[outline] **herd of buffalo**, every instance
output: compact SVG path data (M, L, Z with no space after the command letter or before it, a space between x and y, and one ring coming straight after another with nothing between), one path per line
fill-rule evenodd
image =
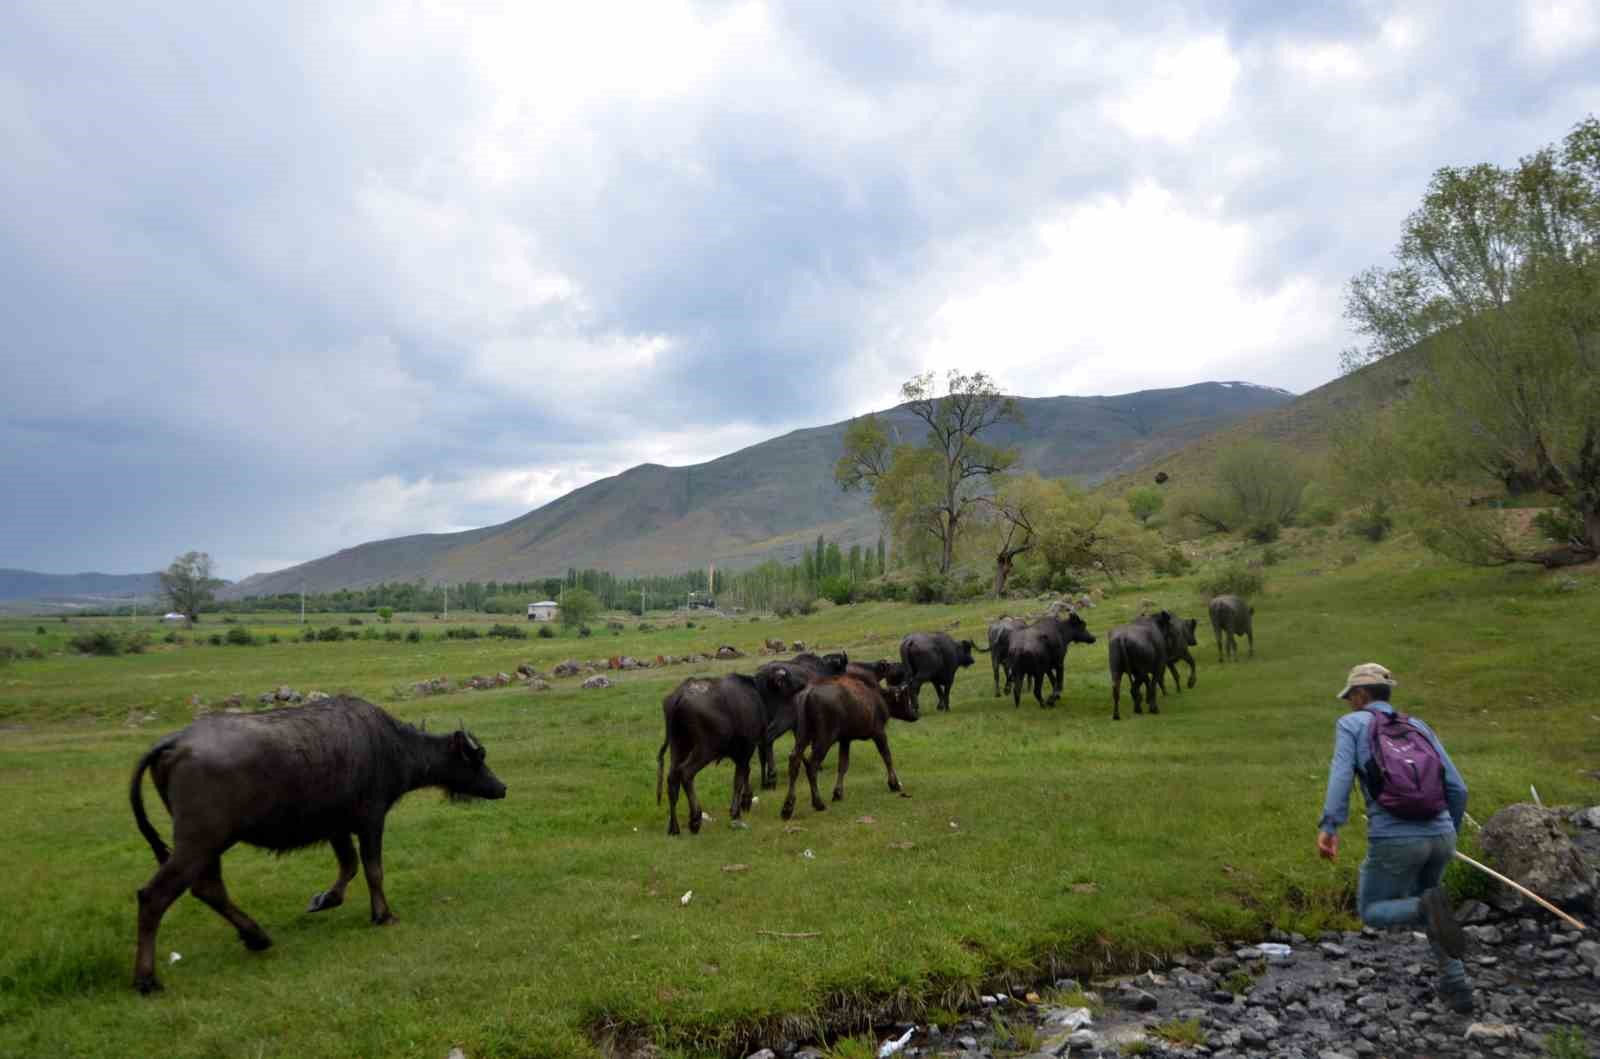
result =
M268 948L272 939L232 902L223 883L221 857L239 842L284 852L327 841L336 855L339 873L331 887L312 896L307 912L338 908L357 869L357 846L368 889L374 925L396 920L383 891L382 847L386 813L406 793L424 787L442 788L452 798L504 799L507 788L486 765L487 751L466 729L432 735L361 699L342 696L309 705L258 714L211 714L155 744L137 763L129 792L134 818L160 866L139 893L134 985L141 993L156 990L155 945L158 925L169 906L187 890L224 917L252 951ZM901 792L887 737L888 720L918 721L920 688L933 685L939 710L948 710L957 670L975 665L974 650L991 655L995 697L1002 695L1002 677L1017 706L1028 683L1041 708L1060 701L1069 644L1096 642L1080 615L1069 609L1032 621L1003 617L989 626L987 648L940 633L912 633L900 643L900 661L852 662L844 653L800 655L760 666L754 674L688 678L663 699L665 738L657 754L657 802L664 782L669 796L669 834L678 835L677 800L687 795L690 832L699 832L702 816L694 779L705 766L725 758L735 765L729 816L736 820L753 802L750 759L759 755L764 789L778 786L772 744L786 732L794 732L782 818L793 816L798 773L805 769L814 810L827 808L818 791L818 769L834 745L840 748L832 800L842 800L852 742L871 740L884 761L890 791ZM1156 696L1169 669L1177 687L1179 661L1189 665L1188 686L1195 685L1195 622L1161 610L1110 630L1108 648L1114 719L1120 720L1121 677L1128 676L1135 712L1159 712ZM1246 636L1253 656L1253 609L1235 595L1213 598L1208 609L1220 659L1237 656L1236 636ZM168 848L145 813L141 784L147 770L172 819L173 845ZM1040 693L1047 677L1052 685L1048 700Z

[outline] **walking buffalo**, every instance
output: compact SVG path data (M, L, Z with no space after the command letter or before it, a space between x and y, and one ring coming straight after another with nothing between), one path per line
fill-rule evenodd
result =
M748 769L752 754L760 753L764 771L771 767L771 742L767 735L773 713L780 708L792 708L793 697L807 685L804 675L780 662L761 667L754 677L732 673L719 678L698 677L685 680L662 700L666 736L658 752L657 805L661 800L664 773L669 797L669 835L680 834L676 812L680 787L687 794L690 832L699 832L702 814L694 783L695 775L706 766L724 758L732 759L735 771L729 814L732 820L753 803ZM662 762L670 747L670 768Z
M1109 636L1108 657L1114 704L1113 720L1120 720L1120 693L1122 676L1127 675L1136 713L1143 713L1143 703L1148 700L1151 714L1158 714L1157 688L1162 685L1162 675L1168 664L1168 645L1174 632L1175 621L1170 612L1163 610L1112 629Z
M755 672L758 679L781 668L799 674L804 681L813 681L824 677L844 674L850 664L847 653L842 652L820 655L804 650L788 661L767 663ZM765 745L761 756L763 789L776 789L778 778L775 768L775 754L772 747L776 740L793 729L795 721L792 697L774 703L769 719Z
M340 696L310 705L251 715L212 714L157 742L136 764L129 791L135 823L161 865L138 894L138 935L133 985L144 994L161 988L153 965L157 930L165 912L187 889L228 921L251 950L267 949L272 942L262 928L231 901L223 882L220 857L239 841L280 853L329 841L339 862L334 886L311 897L309 912L338 907L357 868L356 839L369 890L371 921L379 926L396 920L385 896L382 850L386 813L406 793L424 787L441 787L453 797L504 799L506 788L486 765L486 750L466 730L432 736L357 698ZM141 781L147 769L173 821L173 847L169 849L145 814Z
M1187 686L1192 689L1196 683L1196 662L1188 647L1197 646L1196 631L1197 619L1184 619L1174 616L1167 628L1167 666L1173 678L1175 691L1181 693L1181 683L1178 673L1178 662L1182 661L1187 663L1189 670ZM1158 682L1165 691L1164 679L1158 678Z
M936 689L939 710L948 710L950 692L958 669L974 665L973 642L969 640L956 641L944 633L912 633L903 638L899 652L906 669L910 695L914 705L919 704L919 695L922 684L931 683Z
M1219 662L1224 661L1224 634L1226 634L1226 651L1229 658L1237 659L1236 635L1247 636L1249 643L1249 656L1253 658L1253 606L1249 606L1237 595L1228 594L1215 597L1208 603L1208 610L1219 653Z
M1001 680L1002 672L1006 675L1005 691L1011 691L1011 678L1006 662L1011 634L1027 625L1026 619L1006 616L998 619L990 624L987 631L988 648L975 648L990 654L994 684L993 697L1000 697L1002 693Z
M1053 689L1048 704L1053 705L1060 699L1064 683L1064 668L1067 651L1071 643L1091 644L1097 641L1077 612L1068 611L1066 617L1048 616L1008 634L1007 661L1007 678L1011 688L1015 706L1019 706L1025 683L1031 679L1033 695L1042 707L1048 705L1041 695L1043 681L1048 675Z
M789 819L794 812L796 780L802 766L806 771L814 810L826 810L818 789L818 771L831 747L837 742L840 751L832 801L842 801L852 741L872 739L885 763L889 790L896 792L903 790L894 767L886 732L889 718L915 722L920 714L906 686L880 687L875 683L849 676L826 678L807 687L796 696L797 717L795 747L790 756L788 793L782 809L782 818Z

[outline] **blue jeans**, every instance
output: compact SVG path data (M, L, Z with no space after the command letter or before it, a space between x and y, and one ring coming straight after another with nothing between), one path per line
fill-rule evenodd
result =
M1363 923L1376 929L1425 927L1426 921L1418 895L1438 885L1455 851L1455 835L1440 835L1405 839L1371 839L1359 874L1358 905ZM1435 943L1433 950L1441 970L1441 989L1453 993L1470 987L1462 961L1447 957Z

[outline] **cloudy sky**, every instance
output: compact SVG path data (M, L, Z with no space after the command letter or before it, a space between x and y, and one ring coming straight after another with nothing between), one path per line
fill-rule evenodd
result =
M1093 394L1232 378L1303 391L1331 379L1350 336L1341 315L1343 284L1356 269L1383 261L1432 170L1444 164L1515 160L1600 108L1600 0L1291 5L1268 0L1152 7L1115 3L600 3L122 3L10 0L0 8L0 386L0 565L55 572L155 570L189 548L210 551L228 578L281 567L369 539L493 524L638 462L695 463L781 432L892 404L900 381L921 370L979 366L1020 395Z

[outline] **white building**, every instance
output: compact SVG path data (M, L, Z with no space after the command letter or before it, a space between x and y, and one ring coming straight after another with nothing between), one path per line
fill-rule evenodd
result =
M186 615L178 612L168 612L163 616L162 621L167 622L182 622L187 620Z
M560 605L555 601L547 600L529 604L527 614L527 621L551 621L556 620Z

